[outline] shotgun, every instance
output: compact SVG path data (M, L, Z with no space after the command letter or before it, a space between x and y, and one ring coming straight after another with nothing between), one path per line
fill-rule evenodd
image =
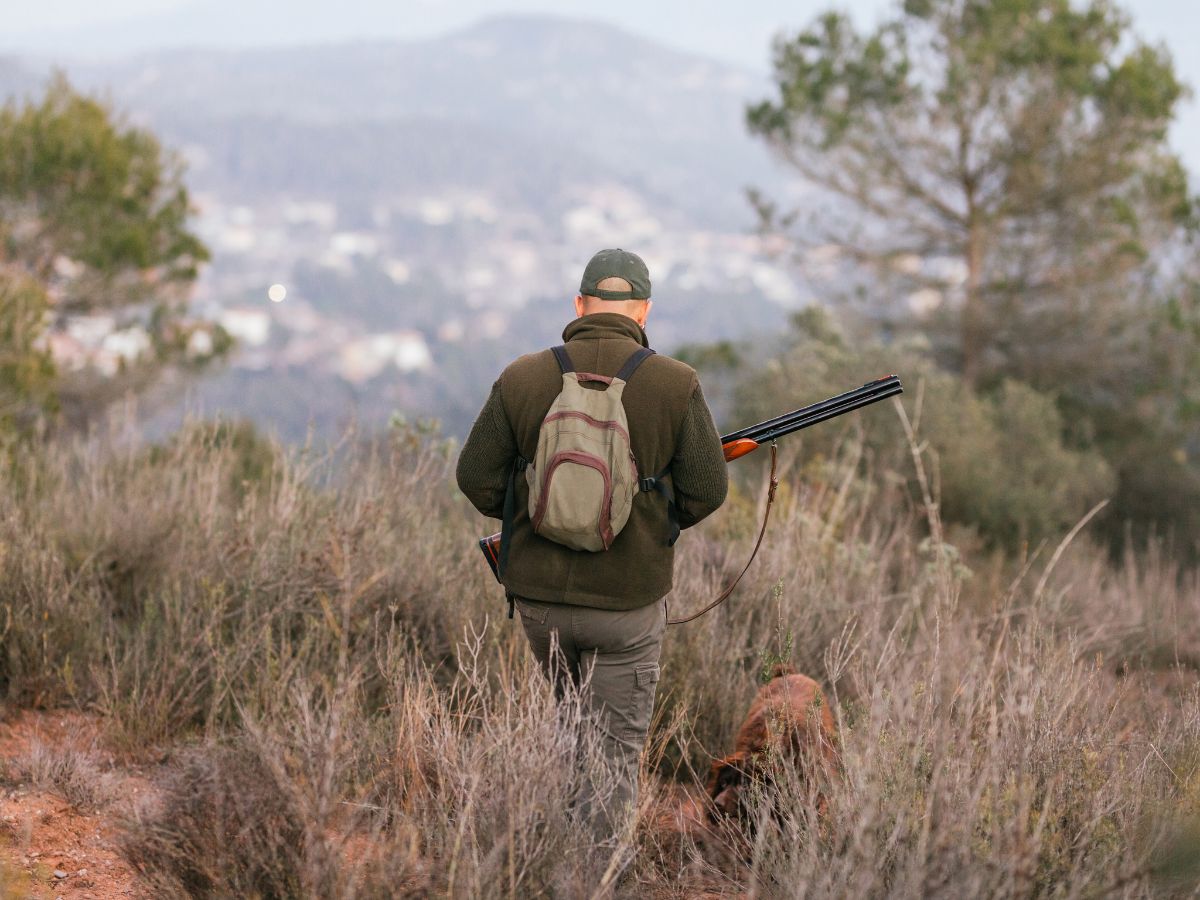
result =
M861 387L725 435L721 439L725 460L729 462L747 455L765 444L769 444L778 438L902 393L903 389L898 376L890 375L865 384ZM479 546L498 581L499 577L498 568L501 534L498 533L479 539Z

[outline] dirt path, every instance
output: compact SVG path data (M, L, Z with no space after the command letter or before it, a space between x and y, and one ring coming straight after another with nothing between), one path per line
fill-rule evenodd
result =
M96 719L79 713L61 712L45 713L24 711L0 720L0 898L93 898L99 900L137 896L134 874L117 853L115 820L151 789L143 777L116 769L110 756L100 749ZM83 776L93 779L100 774L99 784L80 785L76 803L66 798L75 795L72 778Z

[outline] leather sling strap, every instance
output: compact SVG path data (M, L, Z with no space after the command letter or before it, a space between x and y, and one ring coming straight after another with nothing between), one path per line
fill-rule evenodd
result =
M727 586L716 599L694 614L678 619L671 619L668 612L667 624L674 625L690 622L702 616L715 608L729 598L754 561L764 540L778 484L777 473L777 446L773 441L771 445L771 462L768 495L761 526L755 545L749 558L744 567L732 583Z

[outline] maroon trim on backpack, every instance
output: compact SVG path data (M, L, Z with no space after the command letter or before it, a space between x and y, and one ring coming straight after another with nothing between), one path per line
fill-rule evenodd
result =
M552 422L557 420L573 418L580 419L595 427L616 431L625 437L627 444L630 439L627 431L617 421L601 421L581 411L575 410L562 410L548 415L542 423Z
M611 504L612 496L610 491L606 489L599 521L599 533L605 550L608 550L615 538L611 525Z

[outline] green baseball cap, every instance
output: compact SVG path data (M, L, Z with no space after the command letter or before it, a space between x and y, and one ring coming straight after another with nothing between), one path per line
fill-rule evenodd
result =
M617 248L601 250L592 257L585 268L579 290L582 295L617 301L636 299L640 300L649 299L651 294L651 285L647 265L637 254ZM602 280L612 277L622 278L631 285L631 291L600 290L598 285Z

